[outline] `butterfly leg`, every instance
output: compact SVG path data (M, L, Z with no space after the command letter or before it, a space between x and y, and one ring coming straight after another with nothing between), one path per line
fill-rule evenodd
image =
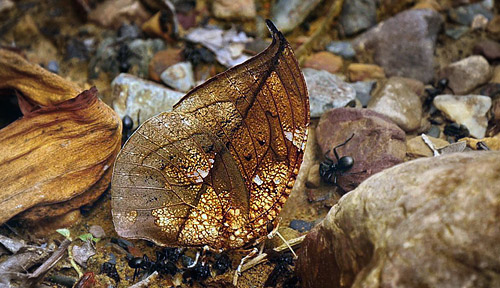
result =
M236 270L233 279L233 285L236 286L237 286L237 282L239 277L241 274L243 265L247 262L247 260L254 257L259 251L257 248L253 248L251 252L247 255L241 259L241 261ZM260 255L264 255L266 254L262 254ZM264 244L263 242L262 245Z

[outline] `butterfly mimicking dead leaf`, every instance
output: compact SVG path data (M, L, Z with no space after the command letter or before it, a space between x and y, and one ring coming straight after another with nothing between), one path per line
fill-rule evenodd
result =
M115 163L112 182L112 211L115 227L120 237L146 239L163 246L199 247L207 245L216 249L231 249L253 245L267 235L269 224L276 225L277 217L291 191L300 167L307 138L307 129L310 121L307 89L304 79L289 43L271 22L266 21L274 40L268 48L253 58L214 77L189 92L174 107L173 112L165 112L149 119L139 127L124 146Z

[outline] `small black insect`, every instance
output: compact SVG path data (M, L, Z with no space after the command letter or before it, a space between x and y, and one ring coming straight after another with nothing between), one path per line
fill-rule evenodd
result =
M346 192L338 183L338 179L340 176L353 174L364 173L365 171L350 173L346 173L354 166L354 160L351 156L347 156L339 157L337 149L347 144L354 136L353 133L346 141L334 147L333 149L336 160L332 159L328 155L331 150L327 151L325 154L325 159L321 164L320 162L319 171L321 178L324 182L331 183L335 185L341 190L341 194L345 194Z
M435 97L438 95L442 94L444 91L448 86L449 81L447 78L443 78L439 80L435 86L435 88L428 88L424 90L427 92L428 97L425 99L424 104L426 106L430 105Z
M210 268L210 267L207 262L201 261L194 266L195 267L189 268L183 273L183 278L184 282L185 282L191 283L192 282L187 280L201 281L205 280L211 275Z
M264 287L275 287L280 279L290 278L293 274L291 267L294 263L293 255L290 253L284 253L280 255L272 255L269 260L274 263L276 263L275 267L269 275L264 284Z
M100 274L106 274L109 278L114 279L116 283L120 282L120 277L117 271L115 264L109 262L105 262L101 265Z
M148 275L156 271L161 274L167 274L174 275L180 271L175 264L180 256L180 250L175 248L166 248L161 251L156 251L156 259L153 263L146 254L142 257L134 257L128 261L129 267L134 268L133 282L135 279L143 269Z
M147 255L142 256L144 257L135 257L129 260L128 263L129 267L134 268L133 281L135 281L136 277L138 277L141 271L141 269L146 271L151 269L150 268L154 265L153 264Z
M231 261L229 257L226 253L221 253L223 254L216 254L214 258L215 258L215 262L212 266L212 268L216 270L218 275L223 274L230 268L231 268Z
M133 130L134 125L134 121L133 120L129 115L125 115L122 120L122 127L123 125L122 132L122 146L128 140L135 130L134 128ZM139 109L137 117L138 125L140 124L140 111Z
M468 129L465 125L456 123L452 123L446 125L443 132L445 135L450 136L455 138L455 140L461 138L468 137L470 134Z
M129 59L131 55L131 52L127 44L123 43L119 46L119 48L117 54L116 59L119 64L119 71L123 73L128 71L132 65L129 63Z
M478 143L477 141L476 148L478 150L483 150L487 151L491 150L488 145L484 142L483 141L479 141Z

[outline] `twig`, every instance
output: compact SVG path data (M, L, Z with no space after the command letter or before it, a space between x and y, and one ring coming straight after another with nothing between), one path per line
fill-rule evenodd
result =
M68 248L71 242L70 240L66 239L65 239L54 253L40 266L32 273L28 275L28 278L38 278L48 271L49 270L60 260L64 253Z
M131 286L128 287L131 288L142 288L149 287L151 283L151 282L155 281L158 276L158 272L156 271L155 270L152 274L145 279Z
M343 4L344 0L334 0L330 7L320 27L311 35L307 41L298 48L295 54L300 63L304 62L304 57L309 51L316 42L319 39L327 32L331 25L333 21L340 13L342 9Z

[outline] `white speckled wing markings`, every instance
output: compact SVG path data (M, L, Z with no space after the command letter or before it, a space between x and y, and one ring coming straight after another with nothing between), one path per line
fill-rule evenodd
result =
M112 183L112 209L116 229L122 237L147 239L159 244L174 246L199 246L208 245L214 248L238 248L252 243L266 234L268 223L273 223L289 194L301 163L309 122L309 106L305 82L289 45L279 31L271 24L270 29L273 34L273 43L263 52L250 60L215 77L186 95L174 108L173 112L160 114L145 122L128 141L116 161Z

